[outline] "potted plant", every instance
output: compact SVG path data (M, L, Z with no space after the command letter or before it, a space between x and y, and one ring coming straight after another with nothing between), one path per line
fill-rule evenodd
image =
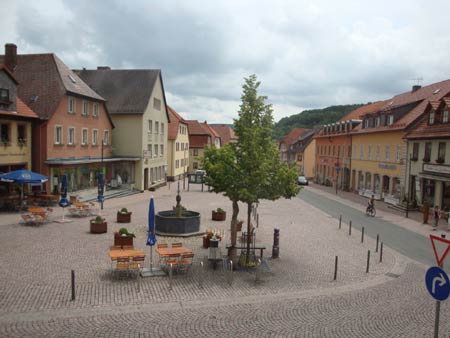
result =
M131 221L131 216L132 212L127 210L127 208L123 208L117 212L117 222L120 223L130 223Z
M219 208L216 208L218 209L212 211L212 220L219 221L224 221L226 218L226 213L223 209Z
M90 232L93 233L106 233L107 231L107 223L105 219L100 216L98 216L95 218L90 220Z
M125 229L124 227L119 229L119 231L114 233L114 245L117 246L132 246L133 244L133 239L135 236L134 234L129 232L126 227Z
M203 247L206 248L213 247L217 247L218 245L218 241L222 240L221 239L221 235L217 232L209 231L207 231L205 235L203 237Z

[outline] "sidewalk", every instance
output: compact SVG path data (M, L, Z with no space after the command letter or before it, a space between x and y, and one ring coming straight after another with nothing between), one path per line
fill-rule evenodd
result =
M447 230L447 223L446 219L440 219L438 229L433 232L432 225L433 220L429 216L428 224L424 224L422 212L409 210L408 214L408 218L406 218L405 212L397 209L382 201L376 201L375 205L377 212L377 217L380 216L384 219L398 225L421 234L428 237L431 232L435 233L438 237L441 234L450 234ZM334 188L312 183L306 189L310 189L317 193L319 193L333 200L339 201L344 204L352 204L352 207L364 211L367 206L368 199L356 193L338 190L337 195Z

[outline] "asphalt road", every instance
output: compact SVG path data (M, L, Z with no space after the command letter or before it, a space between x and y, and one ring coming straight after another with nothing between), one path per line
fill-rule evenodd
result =
M431 247L430 239L385 220L378 216L374 217L375 218L366 216L364 206L359 210L319 194L307 189L303 189L298 197L308 203L320 209L338 220L341 215L344 222L352 221L352 227L361 230L364 225L366 235L376 239L378 233L380 236L380 243L382 240L384 246L388 246L400 253L412 259L430 266L437 265ZM338 226L338 221L335 222L329 226Z

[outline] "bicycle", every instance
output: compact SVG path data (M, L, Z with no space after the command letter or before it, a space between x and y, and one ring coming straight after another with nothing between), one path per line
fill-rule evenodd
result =
M370 204L366 209L366 215L368 216L375 217L376 214L376 210L374 206L370 206Z

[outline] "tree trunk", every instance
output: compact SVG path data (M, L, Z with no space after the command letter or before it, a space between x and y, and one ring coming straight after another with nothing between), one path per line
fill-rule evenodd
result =
M233 261L233 264L236 264L237 258L237 251L235 247L236 246L237 238L237 226L239 210L238 202L236 201L232 201L233 213L232 212L231 225L231 245L232 247L230 248L228 253L229 259Z
M247 215L247 239L246 258L246 263L247 267L249 266L250 258L250 253L251 237L252 237L250 233L251 233L251 217L252 203L248 203L247 206L248 206Z

